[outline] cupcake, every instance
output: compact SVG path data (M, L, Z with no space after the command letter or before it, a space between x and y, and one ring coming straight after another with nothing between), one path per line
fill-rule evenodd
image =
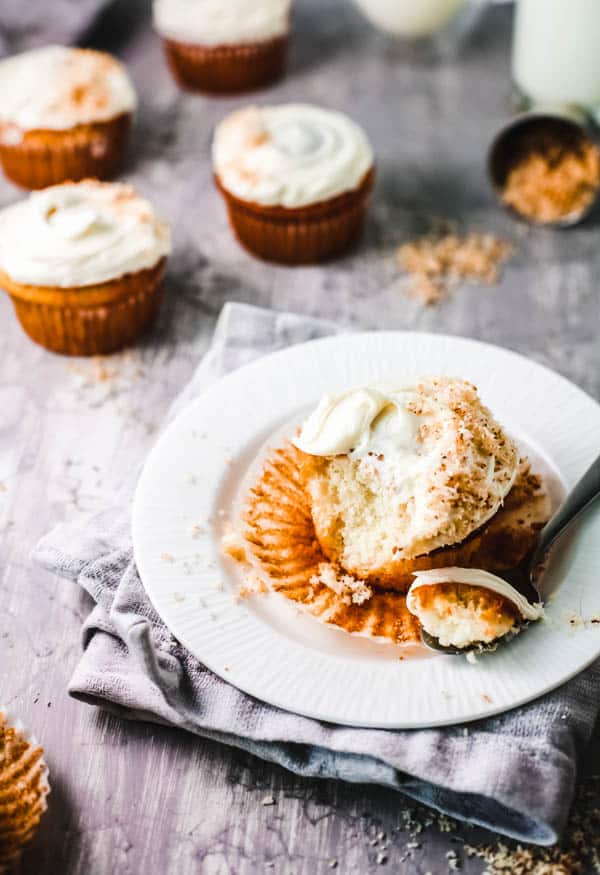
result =
M292 264L316 262L336 256L353 244L362 229L369 195L374 181L373 153L364 131L344 114L306 104L287 104L273 107L253 107L234 112L217 125L213 144L213 162L216 183L225 200L232 227L241 244L254 254L267 260Z
M109 353L132 343L148 326L157 314L160 301L160 285L171 246L169 227L156 214L151 205L127 185L86 180L78 183L66 183L32 193L25 199L0 211L0 284L10 295L22 327L32 339L52 351L70 355L88 355Z
M166 57L174 76L181 86L189 90L207 93L238 93L263 87L275 81L284 74L287 54L290 0L180 0L154 0L154 27L162 37Z
M304 471L317 536L327 556L357 578L393 582L417 558L460 543L487 524L502 506L519 473L519 454L515 445L480 400L474 386L461 380L438 377L426 378L413 385L397 386L376 385L352 389L336 397L325 397L305 423L294 444L305 454Z
M48 773L42 750L33 737L26 732L20 722L12 721L0 708L0 872L10 871L18 859L22 848L32 837L47 806L46 798L49 792Z
M444 620L444 598L454 599L455 628L450 628L449 641L475 639L483 644L511 633L534 614L504 591L479 594L467 585L487 585L506 569L514 568L529 554L550 514L550 499L541 479L532 473L512 440L481 401L474 386L464 380L428 376L406 384L375 384L324 397L290 442L266 450L243 495L241 532L247 559L267 590L282 596L323 623L379 641L411 645L420 640L420 626L436 628L436 613ZM423 583L440 583L441 597L435 589L422 590ZM461 579L451 576L455 566L460 566Z
M108 178L117 171L124 158L132 114L136 106L136 96L125 68L113 57L103 52L58 46L48 46L14 56L0 62L0 159L6 176L20 186L31 189L42 188L68 180L76 181L89 177Z

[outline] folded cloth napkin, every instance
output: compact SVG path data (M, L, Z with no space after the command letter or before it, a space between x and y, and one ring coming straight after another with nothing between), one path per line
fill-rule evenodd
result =
M169 724L243 749L302 775L385 785L451 815L525 841L544 845L554 843L564 827L574 792L577 754L590 737L600 702L600 663L595 664L563 687L525 707L465 727L404 731L377 730L333 725L286 712L254 700L211 673L173 638L148 601L133 561L128 508L125 502L83 523L61 525L41 541L34 552L34 559L47 569L78 582L96 602L82 633L84 653L69 687L70 695L124 717ZM187 389L173 406L171 416L214 379L261 354L335 331L333 326L313 319L236 304L227 304L219 319L212 346Z

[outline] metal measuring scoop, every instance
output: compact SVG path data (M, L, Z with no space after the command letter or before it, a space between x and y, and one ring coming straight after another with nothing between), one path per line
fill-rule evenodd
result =
M580 479L541 531L539 538L534 549L524 562L514 568L502 573L502 578L511 585L532 604L540 603L542 599L537 584L539 569L551 547L557 540L584 511L589 508L600 494L600 455ZM478 643L462 648L441 645L438 639L421 629L422 644L433 650L448 655L464 655L470 652L482 652L496 649L498 642L492 642L487 645ZM502 640L508 640L505 635Z
M593 194L580 208L552 221L535 220L504 201L503 194L508 175L516 160L522 153L529 138L543 133L547 136L551 135L557 142L574 147L578 144L587 143L598 147L599 139L599 129L593 119L582 110L576 107L539 107L520 113L508 121L496 135L489 148L487 165L488 175L497 197L502 206L512 215L532 225L557 228L567 228L577 224L587 217L594 208L600 193L600 186L597 186Z

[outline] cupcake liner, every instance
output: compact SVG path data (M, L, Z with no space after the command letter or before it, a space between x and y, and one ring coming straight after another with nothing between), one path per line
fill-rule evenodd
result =
M67 355L89 356L113 352L131 344L147 329L158 313L162 295L161 282L164 275L166 259L162 258L154 267L132 273L101 284L70 289L28 286L15 283L0 270L0 284L12 298L16 314L23 328L30 338L51 351Z
M271 590L294 602L299 609L310 614L321 622L344 630L349 633L393 644L411 644L420 641L418 620L407 610L405 596L395 592L375 592L358 602L353 600L353 592L347 585L343 574L328 563L316 538L310 507L310 499L304 488L300 470L301 453L290 444L273 452L265 462L261 475L250 491L244 513L245 537L254 561ZM333 587L320 581L322 577L334 578Z
M113 176L119 169L125 157L131 122L131 114L125 113L107 121L80 125L68 130L34 130L25 132L18 143L3 142L0 137L0 162L7 177L19 186L29 189L39 189L66 181L77 181L87 178L107 179Z
M374 184L375 170L371 168L356 189L317 203L298 208L286 208L279 206L266 206L239 199L221 184L219 177L215 176L216 183L226 202L230 223L238 240L248 251L264 260L289 264L299 264L319 262L337 256L351 246L357 239L363 227L369 195Z
M164 52L173 76L181 87L188 90L211 94L235 94L262 88L278 80L284 75L287 61L288 37L284 35L271 39L238 45L204 46L185 43L163 38Z
M21 722L16 720L0 706L0 873L7 872L17 861L23 847L32 837L47 806L46 798L50 790L47 767L43 755L43 750L32 735L25 730Z

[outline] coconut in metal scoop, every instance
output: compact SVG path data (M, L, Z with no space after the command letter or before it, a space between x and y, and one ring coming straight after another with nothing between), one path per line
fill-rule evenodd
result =
M582 221L593 209L600 190L600 152L595 124L583 110L572 109L555 109L539 107L516 116L502 129L491 144L488 161L488 171L494 189L502 205L514 215L532 224L564 228Z

